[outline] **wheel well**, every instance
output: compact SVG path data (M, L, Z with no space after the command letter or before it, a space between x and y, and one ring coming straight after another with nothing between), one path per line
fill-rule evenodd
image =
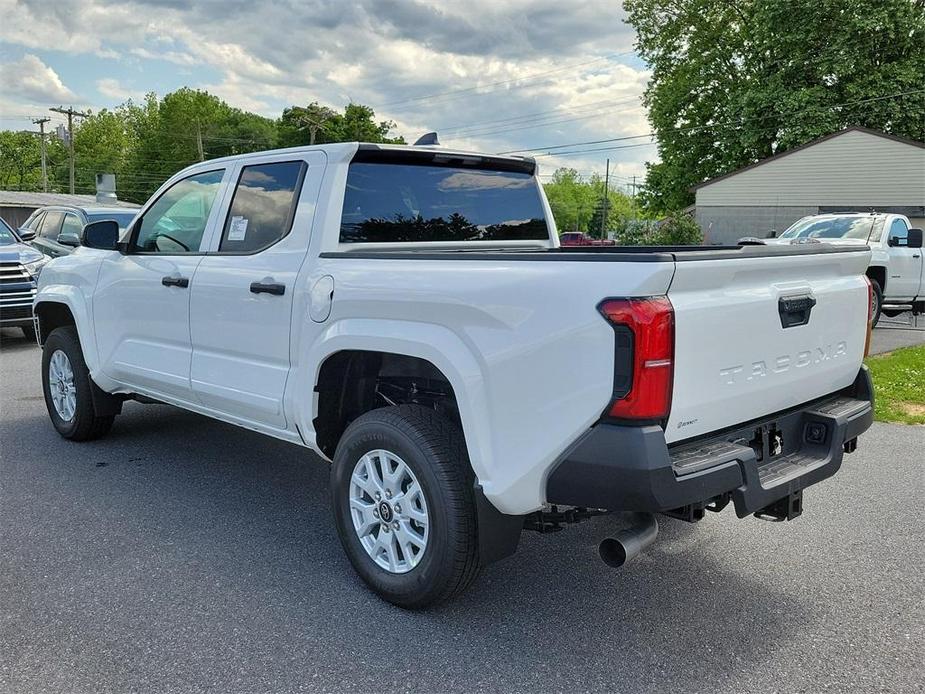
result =
M67 325L76 325L76 322L68 306L64 304L52 302L42 302L36 307L35 313L39 320L40 330L40 340L43 345L48 336L54 329Z
M456 396L446 376L430 362L420 358L391 353L355 350L336 352L322 364L315 390L318 394L318 413L313 421L318 447L329 457L333 457L338 441L349 424L359 416L371 410L392 405L412 403L433 409L455 422L460 423Z
M886 268L878 266L869 267L866 272L867 277L877 281L882 291L885 291L886 287Z

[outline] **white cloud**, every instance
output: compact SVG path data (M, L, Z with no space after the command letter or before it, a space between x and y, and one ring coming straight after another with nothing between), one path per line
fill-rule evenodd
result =
M117 5L101 0L0 0L0 15L4 16L4 41L29 47L50 46L67 53L128 54L140 60L162 60L196 70L176 76L177 84L209 89L239 107L277 116L283 105L317 100L338 108L352 100L373 106L378 118L395 120L399 132L411 141L426 130L457 126L440 136L443 143L487 152L642 134L649 129L639 98L650 74L630 61L634 36L617 1L605 0L565 3L560 0L381 0L309 0L294 4L260 0L227 0L221 3L183 3L176 0L128 0ZM621 172L643 173L642 162L653 157L653 148L633 148L602 153L544 159L544 169L562 163L602 170L607 155ZM99 91L106 96L127 92L119 84L106 81ZM114 75L99 75L101 83ZM149 87L135 81L141 92Z
M96 88L98 92L104 96L119 102L123 102L129 99L136 101L141 101L144 96L142 92L125 87L117 79L111 78L104 78L96 81Z
M35 55L26 53L20 60L0 65L0 82L6 95L16 98L29 101L65 102L75 99L76 95L68 88L64 84L56 72Z

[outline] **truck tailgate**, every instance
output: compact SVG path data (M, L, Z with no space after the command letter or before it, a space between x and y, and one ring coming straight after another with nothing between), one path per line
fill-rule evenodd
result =
M680 253L668 295L675 310L675 367L671 411L665 432L669 443L716 431L801 404L853 384L863 358L867 327L868 297L864 275L871 253L865 248L858 251L729 259L697 255L686 258Z

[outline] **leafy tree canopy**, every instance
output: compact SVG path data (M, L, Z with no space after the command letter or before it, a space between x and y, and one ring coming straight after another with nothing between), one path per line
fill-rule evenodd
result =
M555 219L559 232L582 231L596 237L601 237L601 224L604 208L603 202L605 185L603 178L596 174L586 180L582 178L576 170L568 168L559 168L554 173L550 181L543 186ZM633 215L632 202L627 195L611 188L608 195L606 233L618 228L622 220Z
M925 49L925 2L919 0L679 0L623 0L629 22L637 31L637 51L653 70L645 98L651 124L658 140L660 163L650 164L642 198L655 211L677 210L693 202L690 186L849 126L859 125L921 140L925 139Z
M140 104L130 100L112 110L105 109L75 122L74 140L75 158L75 193L95 193L96 173L116 173L118 198L142 204L168 178L179 170L198 161L279 147L309 144L314 129L316 143L360 140L370 142L403 142L403 138L389 138L394 122L376 120L372 108L351 102L341 113L315 103L285 109L279 119L268 118L232 107L217 96L202 90L182 88L161 98L150 92ZM36 133L0 131L0 187L41 191L40 143ZM67 191L69 175L67 147L53 135L46 135L49 191Z

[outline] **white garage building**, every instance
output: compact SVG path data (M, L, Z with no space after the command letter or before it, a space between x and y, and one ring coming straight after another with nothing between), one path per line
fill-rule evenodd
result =
M925 227L925 143L898 137L869 129L853 127L813 141L720 177L706 181L694 188L696 220L703 230L706 244L734 243L743 236L765 237L774 232L778 234L803 216L828 212L853 211L874 211L900 213L910 217L913 227Z

